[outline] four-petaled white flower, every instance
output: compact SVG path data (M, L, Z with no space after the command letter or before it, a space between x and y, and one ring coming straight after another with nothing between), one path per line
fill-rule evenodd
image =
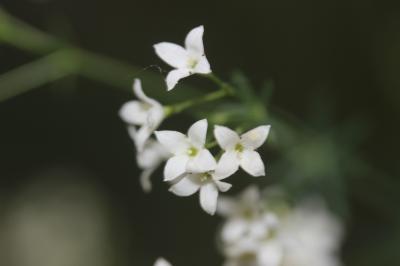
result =
M158 258L155 263L154 266L172 266L172 264L171 264L166 260L163 258Z
M185 47L172 43L166 42L162 42L154 45L156 54L164 61L171 66L175 68L174 70L170 71L166 78L167 88L169 90L173 89L180 79L184 78L194 73L205 74L211 73L210 65L204 53L203 38L204 28L202 25L191 30L186 37L185 42Z
M269 133L270 128L269 124L264 126L260 126L249 131L239 136L235 131L223 126L215 126L214 133L216 139L221 148L225 150L224 154L222 155L221 160L225 161L225 160L233 164L237 167L241 166L241 168L251 175L254 176L265 176L265 169L264 164L258 152L254 151L258 148L265 142Z
M168 160L164 169L164 181L171 181L185 173L189 172L192 173L202 173L213 170L215 169L216 165L215 159L208 149L205 148L206 137L208 124L206 119L198 121L191 126L188 131L187 136L177 131L156 131L155 134L158 140L173 156Z
M179 178L179 179L172 187L171 185L170 191L176 195L184 197L189 196L194 194L200 190L200 204L204 211L205 211L211 215L214 215L217 205L219 191L224 192L228 191L231 187L231 184L221 181L222 180L232 175L237 169L232 168L232 164L227 163L219 161L215 168L210 171L199 173L188 173Z
M119 112L121 119L130 125L139 126L141 127L134 135L134 140L137 150L139 151L143 150L146 142L153 132L161 123L165 116L163 106L157 101L145 95L142 88L140 79L135 79L133 86L134 93L139 100L130 101L124 104L121 108Z
M141 151L137 151L136 158L137 163L138 167L142 169L142 172L140 176L140 182L142 189L146 192L150 192L152 188L152 184L150 178L153 173L159 166L162 162L168 159L171 155L162 145L153 138L149 138L144 145L143 149ZM129 126L128 129L129 134L134 141L137 133L135 126Z

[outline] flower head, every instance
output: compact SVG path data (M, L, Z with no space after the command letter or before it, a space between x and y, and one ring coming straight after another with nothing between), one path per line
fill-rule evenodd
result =
M200 191L200 204L204 211L212 215L216 212L218 196L219 191L224 192L228 191L231 187L231 184L221 181L222 180L232 175L236 171L231 164L226 164L220 161L216 166L215 169L208 171L200 173L188 173L179 178L179 179L175 184L171 186L170 191L176 195L184 197L192 195L198 191Z
M137 149L140 151L142 150L147 140L155 129L158 127L164 118L164 113L163 106L157 101L145 95L142 88L141 82L138 78L134 80L133 89L134 93L139 100L133 100L126 103L120 108L119 114L122 120L128 124L132 126L140 126L140 128L134 135L134 141Z
M215 160L210 151L205 148L206 137L208 124L206 119L198 121L191 126L188 131L187 136L177 131L156 131L155 134L157 139L173 156L168 160L164 169L164 181L171 181L185 173L204 173L215 169L216 165Z
M259 153L255 151L258 148L265 142L269 133L270 127L266 125L264 126L260 126L245 133L240 136L234 131L226 127L220 126L215 126L214 133L216 139L221 148L226 152L222 155L221 160L226 160L236 165L236 167L240 167L252 176L265 176L265 169L264 164Z
M140 176L140 182L142 189L146 192L150 192L152 188L152 184L150 178L153 173L159 166L162 162L168 159L171 155L161 144L152 138L149 138L144 145L143 149L136 154L136 159L138 167L142 169L142 172ZM137 132L136 131L135 127L131 126L128 129L130 136L134 139Z
M204 53L203 37L204 29L202 25L191 30L186 37L185 42L185 47L172 43L166 42L162 42L154 45L156 54L164 61L175 69L169 72L166 79L167 85L167 89L169 90L173 89L180 79L184 78L194 73L205 74L211 73L210 65Z
M163 258L158 258L155 263L154 266L172 266L168 261Z

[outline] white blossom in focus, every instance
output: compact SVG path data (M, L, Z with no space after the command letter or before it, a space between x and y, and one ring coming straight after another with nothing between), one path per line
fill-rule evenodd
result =
M140 176L140 182L142 189L146 192L150 192L152 188L152 184L150 178L153 173L159 166L163 162L168 159L171 155L162 145L153 138L149 138L144 145L143 149L136 154L136 159L138 167L142 169L142 172ZM132 139L134 139L137 133L136 128L132 126L128 127L128 131Z
M120 108L119 114L122 120L131 126L139 126L140 128L135 132L133 140L134 140L137 150L140 151L144 148L146 142L153 132L161 123L165 116L163 106L157 101L145 95L142 88L141 82L138 78L134 80L133 89L134 93L139 100L133 100L126 103Z
M215 169L206 172L200 173L188 173L182 176L175 184L171 186L170 191L176 195L184 197L192 195L198 191L200 191L200 204L204 211L211 215L214 215L217 205L219 191L224 192L228 191L231 187L231 184L221 181L222 180L232 175L237 169L232 168L232 164L225 164L221 161L217 164Z
M168 261L163 258L158 258L155 263L154 266L172 266Z
M179 177L185 173L204 173L216 169L216 162L213 156L208 149L205 148L208 123L206 119L198 121L191 126L188 131L187 136L179 132L166 130L162 131L156 131L155 134L157 139L165 148L169 152L173 154L173 155L167 162L164 169L164 181L171 181Z
M267 139L270 129L269 124L264 126L260 126L249 131L239 136L235 131L223 126L215 126L214 133L216 139L221 148L226 152L222 155L221 160L226 160L236 165L236 167L240 167L252 176L265 176L265 169L264 164L259 153L255 150L261 146Z
M156 54L164 61L175 69L169 72L166 79L167 87L168 90L172 90L180 79L187 77L192 74L196 73L203 74L207 74L211 73L210 65L205 55L204 51L203 38L204 28L202 25L191 30L186 37L185 42L185 47L169 42L162 42L154 45Z

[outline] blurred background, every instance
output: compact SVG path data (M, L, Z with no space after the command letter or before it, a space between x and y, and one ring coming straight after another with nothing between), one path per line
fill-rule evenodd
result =
M144 78L144 89L164 103L172 102L201 93L183 85L167 96L162 79L169 68L155 56L152 45L161 41L182 43L187 31L204 23L206 53L214 72L226 80L231 80L232 73L239 70L257 93L267 91L268 97L261 101L271 116L266 119L277 129L264 149L264 159L268 166L267 177L259 179L236 178L233 195L250 183L257 183L262 187L277 183L287 188L294 200L309 194L321 194L329 206L346 224L346 236L342 251L343 263L349 266L400 265L399 159L400 63L400 9L381 1L251 1L241 2L205 0L201 2L181 1L89 0L81 1L59 0L1 0L0 19L0 123L0 265L17 266L54 266L151 265L156 257L163 256L178 265L221 265L222 258L216 247L215 235L221 220L204 214L198 206L197 197L184 199L173 196L161 180L161 171L156 172L153 194L144 194L139 185L134 147L117 113L121 105L132 98L131 83L133 77ZM193 121L191 113L167 120L166 127L184 131ZM83 66L76 75L74 54L56 52L67 44L79 49ZM204 85L195 78L189 78L182 83L198 88ZM153 67L145 68L152 65L160 65L164 72Z

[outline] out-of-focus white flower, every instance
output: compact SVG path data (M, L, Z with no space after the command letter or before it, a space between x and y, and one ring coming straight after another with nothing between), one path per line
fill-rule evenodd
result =
M341 265L338 255L340 245L342 238L343 230L338 220L332 214L328 212L321 200L313 199L302 203L289 214L285 218L282 223L280 237L284 247L284 254L282 262L282 266L307 266L311 265L326 266L337 266Z
M237 169L232 168L232 164L226 164L220 161L213 170L201 173L188 173L182 176L169 190L176 195L184 197L192 195L200 190L200 204L204 211L205 211L211 215L214 215L217 205L219 191L224 192L228 191L232 185L222 181L220 181L232 175Z
M168 159L171 155L160 143L153 139L149 138L144 145L143 149L137 152L136 157L138 167L142 169L142 172L140 176L140 182L142 189L146 192L150 192L152 188L152 184L150 178L152 174L159 166L162 162ZM132 139L135 139L137 132L135 126L128 127L128 131Z
M122 106L119 112L119 114L122 120L132 126L140 126L140 129L136 132L135 132L133 140L134 140L137 150L141 151L145 145L146 142L153 132L161 123L165 116L163 106L157 101L145 95L142 88L141 82L138 78L134 80L133 89L134 93L138 99L138 100L129 101Z
M155 263L154 266L172 266L172 264L171 264L166 260L163 258L158 258Z
M268 136L270 128L269 124L264 126L260 126L249 131L239 136L235 131L223 126L215 126L214 133L216 139L221 148L226 152L222 155L221 160L225 160L230 162L243 169L252 176L265 176L265 169L264 164L259 153L255 151L258 148L265 142Z
M206 137L208 124L206 119L198 121L191 126L188 131L187 136L177 131L156 131L155 134L159 142L173 155L167 162L164 169L164 181L171 181L185 173L204 173L216 169L216 162L212 154L205 147Z
M274 213L266 211L258 187L254 186L250 186L243 191L237 199L229 197L221 197L218 203L218 208L217 210L220 215L226 217L227 219L221 231L221 240L226 244L233 243L241 239L246 238L254 239L259 238L264 238L275 229L278 223L278 218Z
M222 247L226 258L225 266L308 266L312 265L325 266L337 266L341 265L340 260L337 253L340 245L342 234L342 229L337 219L331 215L320 201L313 200L300 204L296 208L277 214L279 221L271 228L271 224L259 222L253 223L253 226L258 227L262 225L270 229L264 231L256 229L259 235L242 233L240 237L228 238L223 235L224 227L221 232ZM229 221L236 220L238 208L233 208L234 212L229 213L228 220L224 226L229 225ZM257 219L263 219L264 215L259 215ZM246 225L251 226L251 222Z
M204 28L202 25L191 30L186 37L185 42L185 47L172 43L166 42L162 42L154 45L156 54L164 61L171 66L175 68L174 70L170 71L166 78L167 88L169 90L173 89L180 79L184 78L194 73L205 74L211 73L210 65L205 55L204 51L203 38Z

